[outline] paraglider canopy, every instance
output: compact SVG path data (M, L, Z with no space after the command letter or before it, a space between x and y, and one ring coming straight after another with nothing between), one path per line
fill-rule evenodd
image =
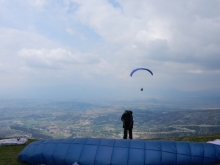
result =
M153 72L150 70L146 68L137 68L133 70L130 74L131 78L133 74L133 73L139 70L145 70L149 72L150 72L151 75L153 75ZM143 88L141 88L141 91L143 91Z
M151 73L152 76L153 74L154 73L150 70L146 68L136 68L138 69L134 69L130 74L131 78L133 74L133 73L139 70L145 70Z

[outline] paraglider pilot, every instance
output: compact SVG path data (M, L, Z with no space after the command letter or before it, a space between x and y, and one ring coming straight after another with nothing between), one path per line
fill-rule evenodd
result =
M124 133L123 139L127 139L127 135L129 131L129 139L132 139L132 135L133 123L133 112L129 110L124 110L126 111L122 114L121 119L123 123Z
M143 91L143 88L141 88L141 91Z

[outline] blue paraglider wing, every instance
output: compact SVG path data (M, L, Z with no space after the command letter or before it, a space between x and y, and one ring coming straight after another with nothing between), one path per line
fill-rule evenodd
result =
M130 76L132 76L134 72L138 71L139 70L145 70L151 73L152 76L153 74L154 73L150 70L145 68L136 68L138 69L134 69L130 74Z
M31 165L47 164L48 165L71 165L75 164L84 165L154 165L201 165L211 165L220 163L220 145L210 144L211 143L188 142L165 141L161 140L128 140L122 139L88 138L76 138L74 139L54 139L42 140L31 143L22 150L18 157L19 161L25 162Z

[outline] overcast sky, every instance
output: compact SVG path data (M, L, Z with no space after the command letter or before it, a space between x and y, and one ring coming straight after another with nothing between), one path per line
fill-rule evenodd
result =
M180 91L213 90L218 91L220 87L220 0L120 0L0 0L0 98L64 98L71 99L75 98L122 99L169 96L176 90ZM130 78L130 72L137 67L149 68L154 74L152 77L147 71L138 71ZM140 91L143 86L144 90Z

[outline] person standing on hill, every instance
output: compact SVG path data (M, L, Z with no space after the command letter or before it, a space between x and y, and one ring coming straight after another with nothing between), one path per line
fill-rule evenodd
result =
M129 131L129 139L132 139L132 135L133 123L133 116L132 114L134 113L130 110L124 110L126 111L122 114L121 119L123 123L124 133L123 139L127 139L127 134Z

